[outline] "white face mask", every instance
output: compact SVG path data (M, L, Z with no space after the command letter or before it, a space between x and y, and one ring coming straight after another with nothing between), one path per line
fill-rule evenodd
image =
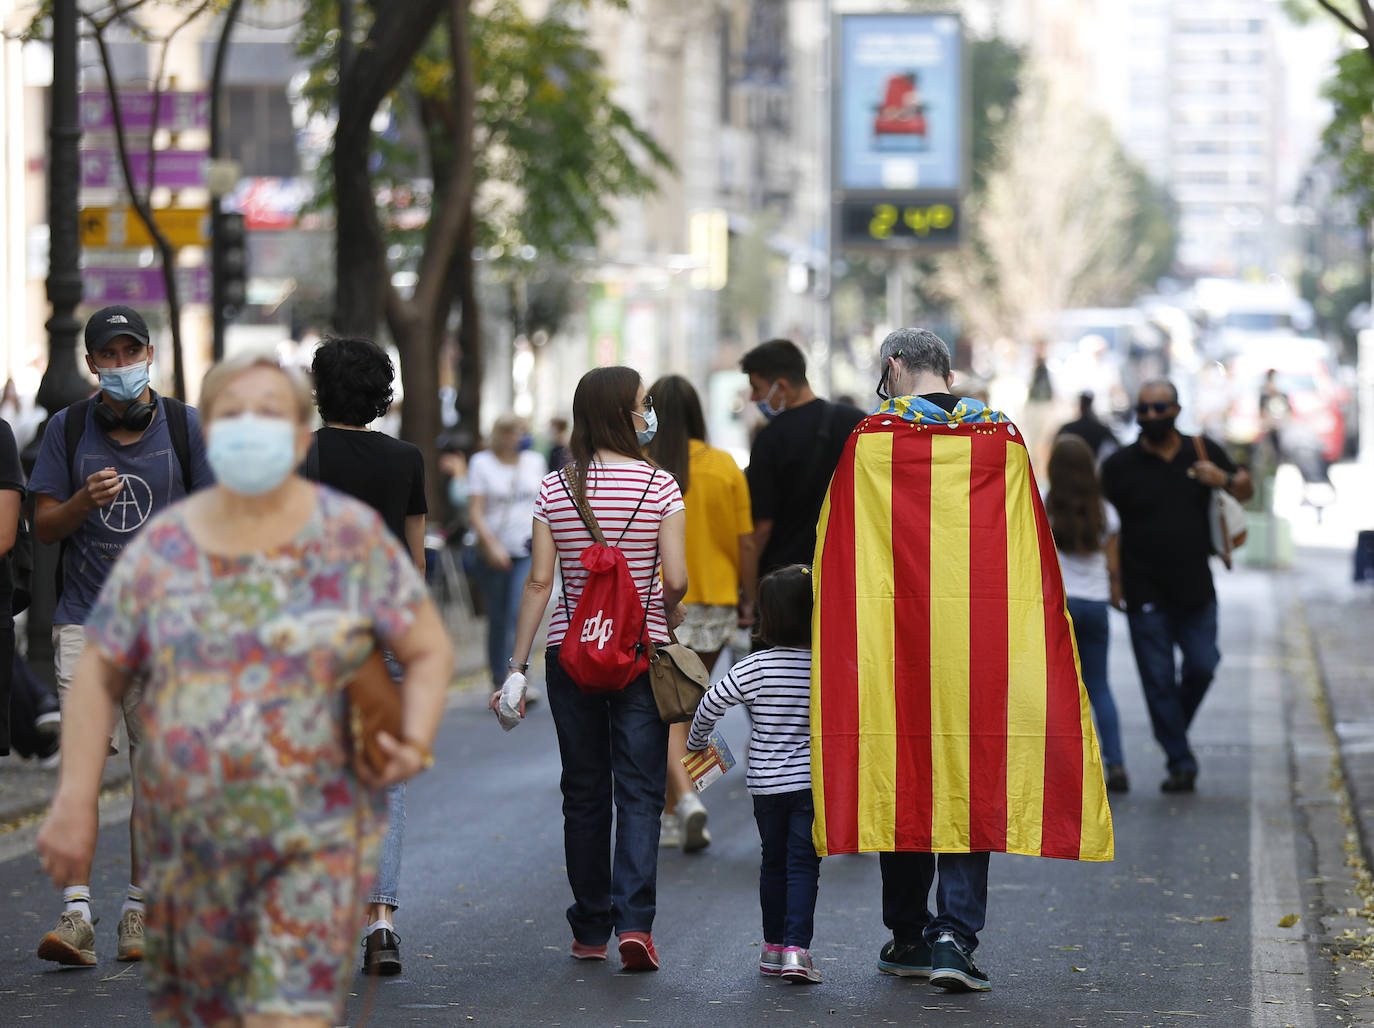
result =
M244 495L261 495L276 489L289 477L296 465L296 425L284 418L268 417L251 414L242 414L216 420L210 426L206 449L206 456L218 483L233 492Z
M646 446L655 436L658 426L656 411L652 408L644 412L633 411L631 412L645 421L646 429L636 430L637 441L642 446Z
M775 381L764 399L757 401L756 406L767 420L771 420L785 411L786 407L786 403L776 408L771 407L771 400L775 391L777 390L779 383Z

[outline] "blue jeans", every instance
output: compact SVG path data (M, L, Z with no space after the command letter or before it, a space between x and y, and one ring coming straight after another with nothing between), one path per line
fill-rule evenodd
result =
M479 556L476 562L476 576L483 594L488 622L487 635L487 656L493 683L498 689L508 675L508 658L512 655L518 610L523 587L530 568L531 556L512 557L511 567L505 571L488 566Z
M941 932L950 932L965 951L972 953L977 945L977 934L984 926L986 917L989 852L947 853L883 852L880 857L883 891L883 920L899 945L915 944L922 939L933 945ZM937 915L932 919L928 907L929 892L936 875L937 861L939 874L936 895Z
M812 942L820 862L812 840L814 810L811 789L753 796L754 812L760 835L762 856L759 883L764 943L809 948Z
M388 818L387 830L382 843L377 875L368 904L385 904L394 908L399 906L398 898L401 867L402 847L406 815L405 796L405 783L401 782L387 788L386 795ZM403 677L403 669L390 652L384 654L391 679L399 685Z
M1221 656L1217 648L1217 606L1215 600L1196 608L1178 608L1156 605L1147 610L1133 610L1128 615L1132 644L1155 738L1165 751L1169 772L1197 772L1197 761L1187 741L1187 731L1210 685ZM1181 675L1176 668L1175 647L1182 653Z
M584 694L561 667L556 646L546 650L546 694L556 730L562 763L560 786L563 796L565 862L574 901L566 912L575 940L588 945L603 945L613 932L651 931L656 909L656 880L660 822L665 793L668 728L660 718L646 672L621 691L592 695ZM611 836L613 808L615 817L614 856Z
M1074 627L1083 679L1097 723L1098 735L1103 759L1107 765L1124 765L1118 714L1108 683L1108 649L1109 643L1108 602L1069 597L1067 603Z

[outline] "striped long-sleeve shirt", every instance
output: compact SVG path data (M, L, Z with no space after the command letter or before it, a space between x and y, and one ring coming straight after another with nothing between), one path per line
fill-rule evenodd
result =
M753 726L749 748L746 783L750 793L755 795L791 792L810 788L810 731L809 724L811 651L803 649L776 647L751 654L734 665L728 674L706 692L691 723L687 747L692 750L704 749L715 725L731 706L746 704L750 710Z

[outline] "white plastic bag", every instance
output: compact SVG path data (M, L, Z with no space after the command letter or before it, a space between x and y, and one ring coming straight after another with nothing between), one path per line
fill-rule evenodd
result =
M520 705L525 696L528 684L525 675L517 671L512 671L504 682L497 705L498 720L505 731L510 731L521 722Z

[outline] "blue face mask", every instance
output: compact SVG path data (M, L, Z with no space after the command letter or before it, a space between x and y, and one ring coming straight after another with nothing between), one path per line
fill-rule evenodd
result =
M296 425L283 418L244 414L216 420L211 424L206 449L207 458L218 483L234 493L253 496L271 492L288 478L296 466Z
M770 401L779 384L775 381L764 399L757 401L756 406L764 417L770 421L782 413L786 408L785 403L776 409L771 406Z
M149 384L149 366L147 360L117 368L99 368L99 378L101 390L107 398L116 403L126 403L139 399Z
M636 430L636 437L639 444L645 447L654 437L658 427L658 421L655 409L651 408L644 413L631 412L644 420L646 428L642 430Z

